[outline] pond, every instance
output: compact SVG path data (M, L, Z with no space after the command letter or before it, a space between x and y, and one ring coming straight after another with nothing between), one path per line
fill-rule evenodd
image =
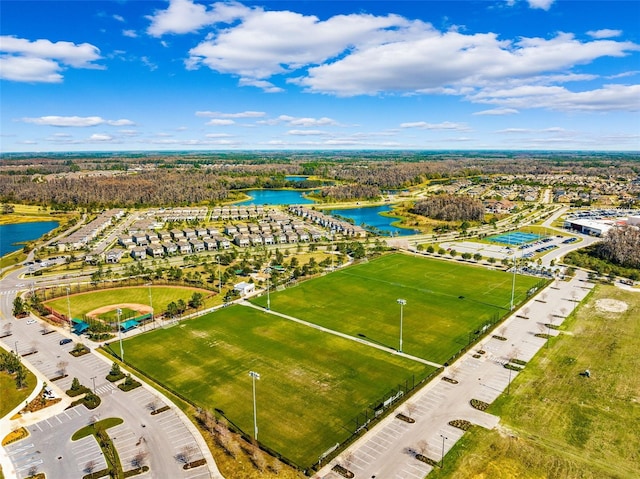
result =
M285 178L286 181L295 182L300 182L305 181L309 178L307 176L293 175L289 175L285 176Z
M39 238L57 227L59 223L55 221L46 221L42 222L29 222L12 224L0 225L0 257L23 248L22 243L34 240Z
M383 206L353 208L345 209L333 210L329 212L331 215L352 219L355 225L363 226L364 228L377 234L389 236L405 236L419 233L419 231L410 229L399 228L390 224L398 219L397 218L381 216L380 213L392 211L391 205L381 205Z
M302 196L304 192L290 190L257 189L245 191L246 194L253 197L249 200L234 204L238 206L253 205L279 205L302 204L311 204L315 202Z

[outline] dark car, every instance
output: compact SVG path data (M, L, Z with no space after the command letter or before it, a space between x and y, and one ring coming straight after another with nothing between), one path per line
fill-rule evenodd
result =
M59 341L60 346L61 345L64 345L72 342L72 339L66 338L65 338Z

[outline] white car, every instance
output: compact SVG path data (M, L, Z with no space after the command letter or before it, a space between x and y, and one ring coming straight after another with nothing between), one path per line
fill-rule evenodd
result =
M27 326L28 325L36 323L36 320L35 319L28 319L26 322Z

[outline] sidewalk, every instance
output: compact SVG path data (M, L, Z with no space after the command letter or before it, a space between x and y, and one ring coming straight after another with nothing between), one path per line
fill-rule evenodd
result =
M489 336L476 348L469 351L411 398L413 425L394 418L397 413L402 412L408 415L406 405L401 406L373 428L339 456L323 467L315 477L325 479L342 479L341 475L331 470L333 466L340 464L353 472L359 478L383 478L400 477L410 479L423 479L434 467L415 459L416 451L439 462L465 432L448 424L451 420L464 419L486 428L495 428L499 422L498 417L471 408L470 399L476 399L490 403L506 391L518 372L504 368L504 364L514 357L528 362L546 344L546 340L535 336L541 330L539 325L549 322L549 315L554 315L556 325L565 320L559 316L569 315L578 303L589 293L593 285L584 281L586 275L579 271L579 276L567 282L560 282L558 288L552 284L526 303L520 311L528 310L528 319L523 318L521 314L512 314L499 328L501 335L508 339L504 341ZM458 385L443 381L442 377L454 378ZM473 357L481 347L486 353L478 358ZM560 333L552 329L548 332L554 336Z

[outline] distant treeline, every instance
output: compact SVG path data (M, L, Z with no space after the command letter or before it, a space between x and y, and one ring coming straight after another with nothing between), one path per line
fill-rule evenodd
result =
M418 201L410 211L415 214L439 220L448 221L481 221L484 216L485 209L481 201L467 196L441 195L436 195L424 200Z
M124 207L203 204L213 204L229 199L234 190L254 188L299 188L318 189L320 197L340 201L377 198L383 190L405 188L430 181L446 183L464 177L475 183L490 182L489 175L538 175L541 179L548 175L579 175L608 178L612 175L630 179L640 174L640 162L631 154L620 154L484 152L474 153L448 152L290 152L240 153L172 153L162 154L140 153L58 154L34 156L15 154L2 154L0 165L0 202L9 202L48 205L61 209L120 206ZM286 175L308 175L322 179L291 182L286 179Z

